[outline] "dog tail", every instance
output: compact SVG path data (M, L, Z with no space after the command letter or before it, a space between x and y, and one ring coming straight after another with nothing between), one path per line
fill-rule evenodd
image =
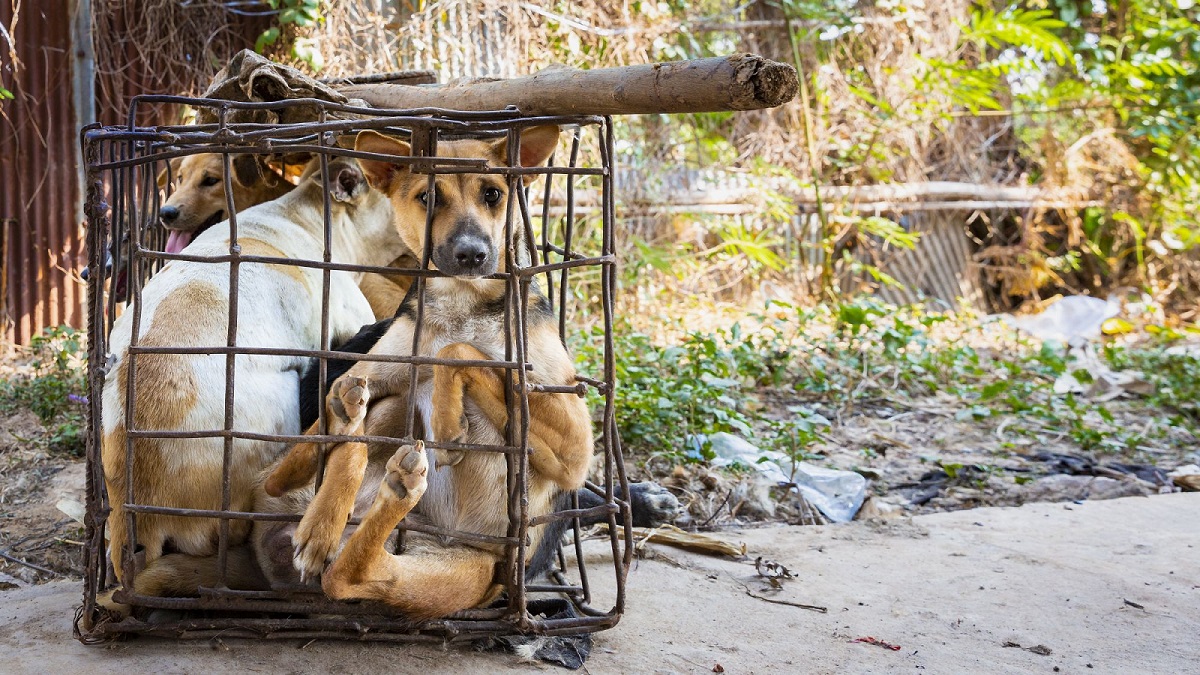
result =
M265 492L272 497L279 497L288 492L305 486L315 478L317 472L319 444L303 442L294 446L276 465L266 479L263 485Z
M133 586L136 593L140 595L159 597L183 597L196 596L201 588L213 588L223 585L235 590L264 590L269 588L269 583L260 571L250 546L238 546L228 549L226 574L222 575L217 556L197 556L175 553L162 556L151 563L137 576Z

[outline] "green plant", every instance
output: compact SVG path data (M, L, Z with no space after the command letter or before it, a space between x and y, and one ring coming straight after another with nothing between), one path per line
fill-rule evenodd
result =
M272 10L279 10L275 17L276 24L264 30L255 41L255 51L265 53L269 47L275 46L286 34L290 34L290 56L307 64L313 71L318 72L324 68L324 59L316 39L299 35L298 30L313 27L325 20L322 11L322 0L266 0Z
M829 421L819 415L815 415L803 408L791 407L789 411L792 416L782 420L771 420L767 422L767 430L765 441L765 449L773 450L785 454L791 461L791 474L788 481L794 480L798 463L815 459L819 456L808 451L821 439L820 434L816 431L816 426L828 426Z
M73 328L62 326L46 329L42 335L36 336L31 340L29 348L32 356L28 371L0 383L1 407L9 412L21 407L31 410L48 430L47 445L51 450L81 456L83 452L85 383L81 360L84 355L81 349L82 334Z

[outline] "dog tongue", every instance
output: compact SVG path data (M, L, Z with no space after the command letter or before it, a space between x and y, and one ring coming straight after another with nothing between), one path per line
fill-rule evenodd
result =
M168 239L166 243L165 252L170 253L179 253L189 244L192 238L192 233L172 230L169 235Z

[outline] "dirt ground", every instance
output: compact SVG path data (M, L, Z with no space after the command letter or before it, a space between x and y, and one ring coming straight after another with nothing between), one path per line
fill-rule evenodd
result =
M759 554L787 565L798 577L773 595L756 576L752 562L720 559L652 545L652 557L638 561L630 575L629 612L615 629L599 634L586 673L967 672L1010 673L1095 673L1187 672L1195 669L1195 636L1200 634L1200 543L1195 536L1200 494L1176 494L1068 504L1035 504L1014 508L985 508L834 526L776 526L723 533L721 537L748 545L749 561ZM468 647L391 646L336 642L255 642L228 640L193 643L143 639L85 648L71 638L71 618L81 590L77 582L59 581L0 593L0 638L8 672L76 672L89 668L169 673L228 672L432 672L487 673L562 669L523 662L512 656L471 652ZM748 593L777 600L826 606L827 614L763 600ZM896 650L855 640L868 637L900 647ZM602 546L594 545L585 554L602 562Z
M1019 436L1003 418L983 423L958 418L959 401L933 398L862 403L846 416L820 411L836 421L814 463L860 472L870 480L864 519L844 525L788 526L800 520L785 495L754 488L748 474L715 473L695 466L679 473L669 466L642 466L637 470L671 485L689 510L680 523L748 547L742 560L715 558L650 544L631 573L628 614L615 630L598 635L588 672L1180 672L1192 668L1200 619L1200 553L1195 535L1200 495L1166 493L1163 471L1200 460L1194 438L1166 436L1127 454L1085 457L1054 428ZM431 647L288 641L261 644L232 640L177 643L144 639L88 648L71 639L71 617L81 598L83 461L47 449L47 431L31 412L0 415L0 553L22 562L0 559L0 645L13 659L0 672L44 672L110 661L105 667L167 672L428 671L477 673L555 668L500 654L477 654L465 646ZM797 576L778 591L769 590L752 565L757 555L781 563ZM589 567L604 569L608 556L599 542L589 542ZM1137 406L1112 405L1119 421L1137 422ZM1139 463L1151 473L1126 473L1108 468L1115 462ZM821 613L782 603L795 602L828 607ZM868 637L901 647L897 650L855 640Z
M965 422L954 418L954 405L932 397L905 405L864 405L834 428L813 463L860 473L868 477L868 500L860 517L897 517L990 506L1014 506L1035 502L1060 502L1148 495L1174 490L1164 472L1200 460L1193 439L1169 439L1153 454L1147 449L1126 456L1082 454L1049 432L1034 445L1025 437L1006 447L1005 422ZM0 559L0 587L80 576L82 568L84 465L81 460L46 450L37 440L47 434L35 415L24 410L0 418L0 551L36 566L39 570ZM677 524L685 528L719 532L732 527L761 526L767 523L812 524L815 511L784 491L765 488L751 472L731 473L694 466L682 470L667 464L636 468L633 475L663 483L677 495L687 510ZM1105 469L1115 462L1151 462L1136 465L1158 470L1154 475L1134 476ZM1070 465L1036 459L1035 450L1077 460ZM945 465L961 467L953 478L940 468Z
M63 576L77 576L82 570L82 509L84 502L84 462L50 452L37 440L46 434L36 415L26 409L0 418L0 551L44 569L40 571L0 559L0 588L16 583L44 581ZM76 520L62 509L81 519Z

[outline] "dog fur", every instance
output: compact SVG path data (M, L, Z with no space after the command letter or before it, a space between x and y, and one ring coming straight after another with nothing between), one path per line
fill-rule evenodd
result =
M179 252L197 236L217 222L226 220L227 203L223 183L223 160L220 154L196 154L172 161L170 174L164 169L158 176L159 187L165 187L169 175L176 183L176 188L159 209L160 220L169 233L166 252ZM290 191L295 185L288 179L295 164L286 164L277 170L266 156L244 154L231 157L232 188L235 208L237 212L258 204L275 199ZM367 299L377 320L392 317L406 293L410 277L368 273L359 276L360 289ZM412 255L406 254L386 263L393 268L415 268L417 263Z
M111 511L108 521L110 551L119 582L126 582L134 564L124 556L130 536L124 505L131 497L139 504L196 509L221 509L223 439L135 439L131 481L126 476L126 406L133 311L127 311L114 322L103 400L102 458ZM230 275L228 264L170 261L143 288L139 346L225 346L227 338ZM143 430L210 430L224 428L225 358L219 355L137 354L134 406L129 416L135 428ZM239 267L238 346L320 348L322 271L293 266L244 263ZM389 200L369 187L355 161L330 161L334 261L383 266L406 252L394 231ZM320 177L314 167L301 179L301 185L281 198L238 212L238 242L243 254L319 260L323 252L323 197ZM243 355L236 358L234 429L279 435L299 432L297 394L299 377L308 360L300 357ZM148 565L168 550L203 556L216 552L219 520L142 513L137 515L137 541ZM229 508L242 511L251 508L257 475L283 449L280 443L239 439L234 441ZM331 275L330 333L335 344L352 336L374 317L352 274L335 270ZM189 255L228 255L228 228L219 225L200 234L187 246ZM231 543L236 544L248 535L248 521L230 521ZM202 166L210 160L203 156L186 166Z
M306 578L321 573L324 592L335 599L376 599L397 607L415 619L442 616L490 601L500 590L495 573L504 556L504 547L410 533L403 555L389 554L383 547L397 524L406 516L441 528L497 536L505 536L508 525L505 458L501 453L434 450L426 454L423 446L371 447L364 443L343 443L330 450L321 489L310 500L318 450L315 444L301 443L279 462L264 484L265 493L281 500L276 506L305 511L300 525L264 523L259 558L269 578L280 574L280 540L290 539L293 566ZM437 176L435 196L426 194L427 180L391 163L362 162L373 185L390 195L401 237L411 250L423 250L427 200L435 199L431 247L433 264L451 276L429 279L425 285L425 311L419 353L453 359L501 360L512 337L503 328L504 281L481 278L507 268L504 224L508 183L499 175L455 174ZM478 367L438 366L419 368L416 405L427 437L442 441L503 446L508 414L504 392L513 382L510 373ZM581 488L593 454L591 419L584 401L574 395L530 393L528 509L532 518L550 512L558 493ZM410 366L362 361L333 384L327 403L331 433L405 437ZM576 382L572 361L558 335L548 301L534 288L526 315L531 383L562 385ZM415 333L414 292L372 353L411 354ZM557 144L558 128L540 127L522 132L520 165L535 166L544 162ZM506 163L506 142L458 141L440 145L440 156L487 157L494 166ZM360 133L356 149L407 156L407 144L375 133ZM358 527L347 533L347 517L369 504ZM531 555L546 527L531 527Z
M221 154L204 153L186 156L172 161L170 171L164 169L158 176L159 187L166 187L169 178L175 183L175 189L161 206L159 212L160 221L169 233L166 252L180 252L197 236L213 225L228 218L227 209L228 205L224 187L224 160ZM266 156L244 154L231 156L231 184L235 212L240 212L250 207L282 196L293 189L293 185L268 165Z
M333 597L374 597L401 607L415 620L485 603L499 590L494 573L504 549L409 533L405 555L390 557L382 548L408 510L408 521L499 536L507 532L503 455L434 451L435 470L419 447L350 443L332 449L319 496L314 488L318 446L303 442L263 474L254 505L255 512L305 514L302 523L256 521L249 546L230 550L229 576L223 579L232 588L251 590L294 584L325 569L324 584ZM454 358L495 359L504 358L503 282L478 278L503 265L503 199L480 203L485 187L506 188L499 176L440 176L433 234L434 263L443 266L455 233L471 223L487 233L495 266L456 278L429 279L426 287L422 353ZM574 395L531 393L530 514L535 515L569 507L571 494L581 485L592 454L591 424L586 406ZM440 367L419 369L417 436L492 444L503 443L505 374L487 369ZM409 366L331 359L329 363L328 433L405 436ZM547 301L534 289L529 312L529 358L535 365L531 381L558 384L574 383L574 368L556 332ZM365 162L372 184L388 192L396 206L398 231L412 250L422 250L426 207L418 198L427 180L390 165ZM194 595L198 586L221 582L213 556L166 555L137 578L138 592L147 595ZM339 349L355 353L411 353L416 294L411 290L397 317L368 326ZM632 484L628 497L637 523L651 525L675 519L680 503L658 485ZM567 520L532 528L528 579L548 570ZM554 129L523 137L521 164L540 164L558 137ZM496 165L504 162L506 148L495 143L443 143L441 153L457 156L490 156ZM301 383L303 425L312 432L322 396L312 369ZM369 132L359 136L359 149L402 155L409 152L404 144ZM579 489L581 507L598 506L601 498ZM346 515L362 518L364 527L347 526ZM325 570L340 548L344 554Z

